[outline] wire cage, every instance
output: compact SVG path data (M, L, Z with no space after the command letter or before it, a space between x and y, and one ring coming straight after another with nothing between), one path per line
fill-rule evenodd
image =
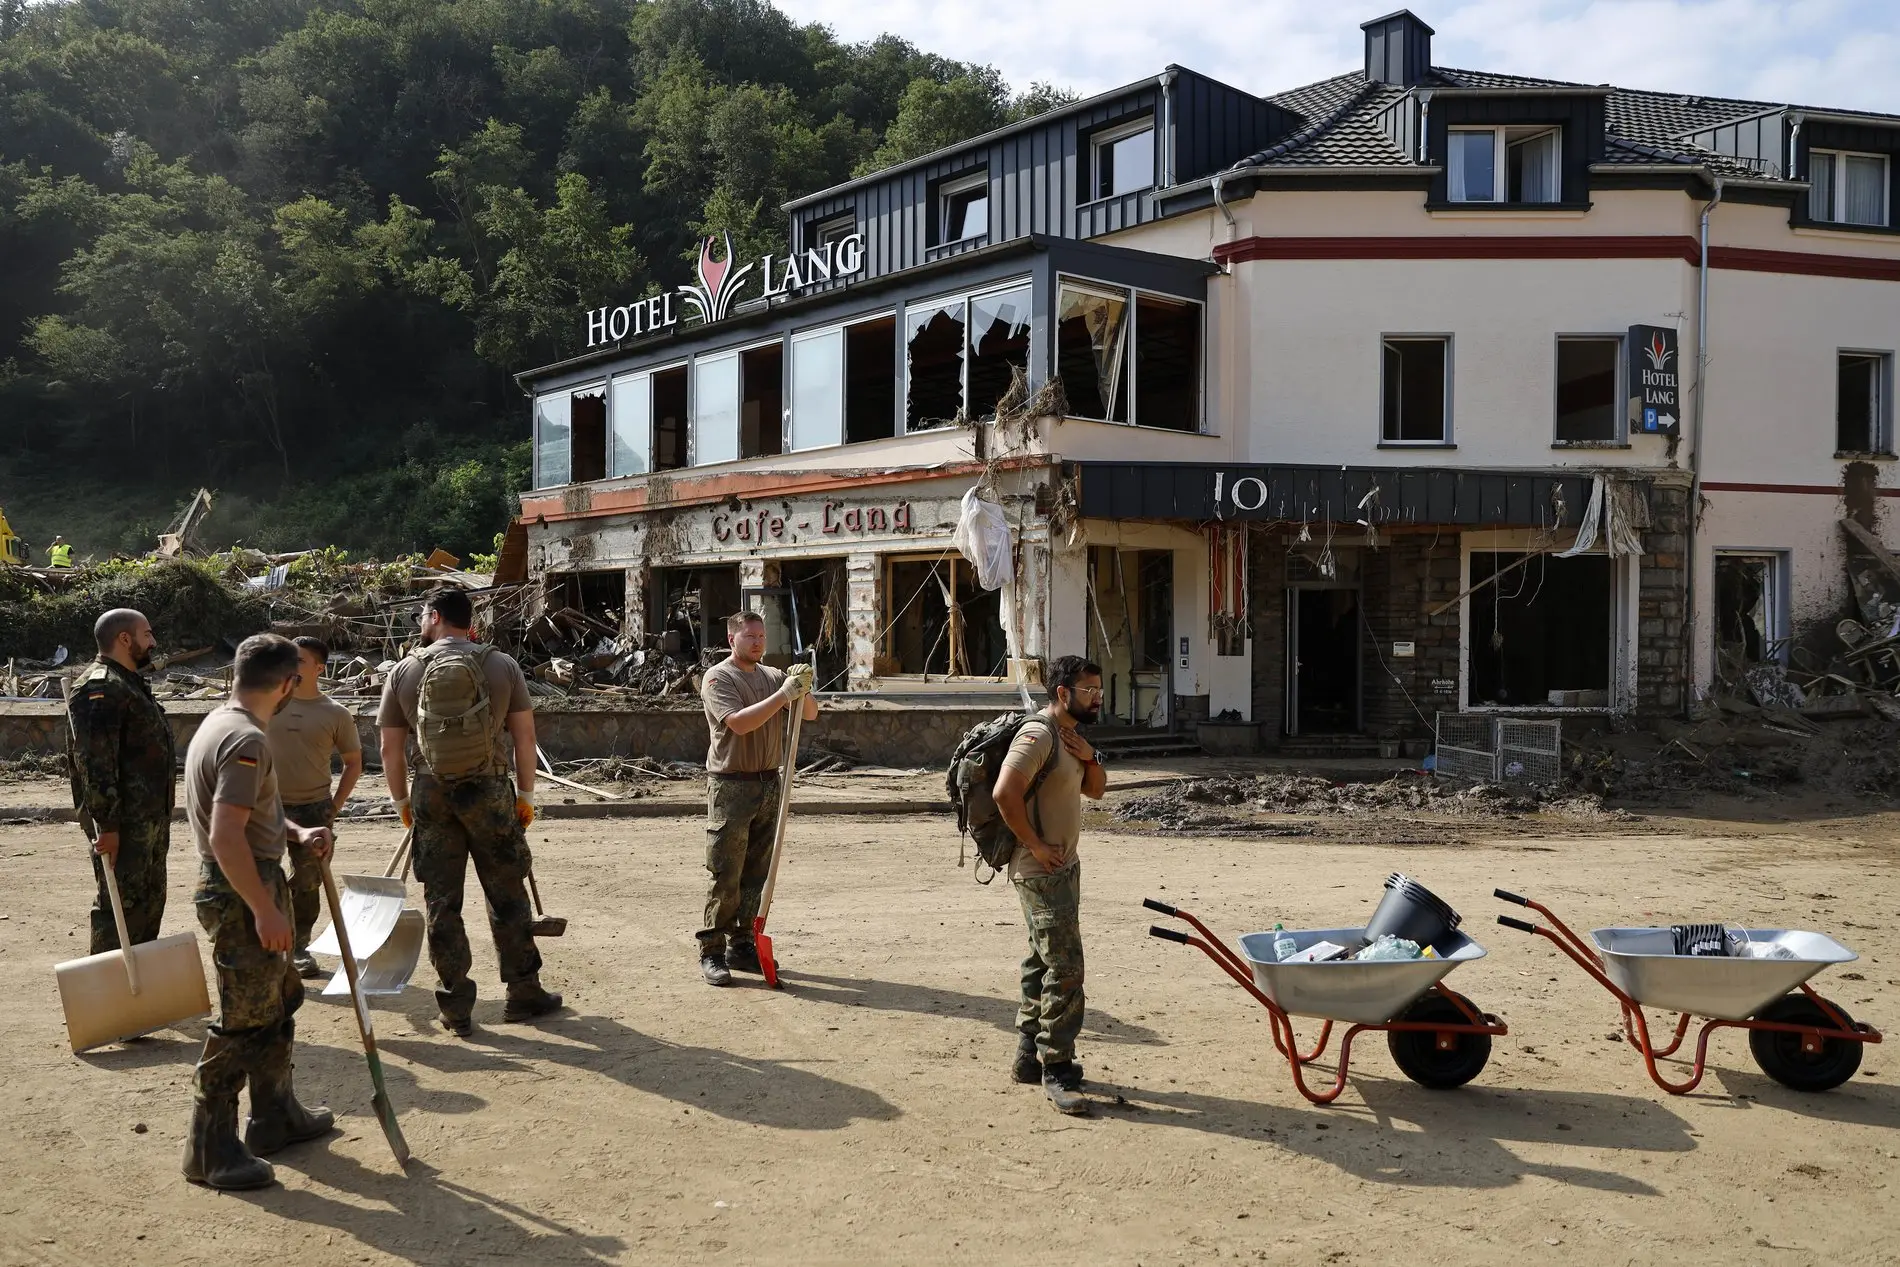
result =
M1561 723L1556 720L1524 720L1442 713L1436 716L1436 771L1440 776L1466 779L1476 783L1498 783L1549 786L1561 781Z

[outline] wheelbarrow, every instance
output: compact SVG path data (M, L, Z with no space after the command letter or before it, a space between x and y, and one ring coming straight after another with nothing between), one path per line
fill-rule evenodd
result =
M1391 1057L1408 1078L1429 1089L1453 1089L1475 1079L1489 1060L1492 1036L1509 1033L1505 1023L1442 984L1454 968L1485 956L1483 948L1462 933L1450 930L1431 944L1435 957L1394 961L1281 962L1272 949L1275 937L1292 937L1296 955L1324 942L1352 949L1367 944L1366 928L1286 930L1243 935L1237 953L1190 913L1149 898L1144 907L1187 922L1199 936L1160 926L1150 927L1151 936L1199 948L1268 1011L1274 1046L1287 1059L1296 1089L1312 1104L1330 1104L1346 1086L1352 1042L1363 1031L1385 1032ZM1305 1070L1326 1052L1335 1024L1349 1025L1341 1039L1332 1087L1317 1091L1306 1084ZM1302 1054L1293 1027L1293 1016L1317 1018L1323 1022L1313 1049Z
M1789 929L1737 929L1746 955L1699 955L1679 953L1675 928L1616 927L1593 930L1587 943L1548 908L1537 902L1498 888L1496 898L1537 912L1549 927L1502 915L1498 924L1547 939L1613 995L1620 1005L1624 1038L1641 1053L1650 1079L1672 1095L1692 1092L1704 1077L1709 1037L1720 1028L1748 1030L1751 1054L1763 1073L1794 1090L1819 1092L1842 1085L1859 1069L1864 1045L1883 1041L1881 1033L1814 991L1806 982L1829 965L1856 961L1857 953L1822 933ZM1694 1018L1704 1018L1696 1037L1694 1063L1688 1081L1671 1081L1657 1065L1681 1049ZM1652 1036L1644 1008L1679 1013L1671 1037L1661 1046Z

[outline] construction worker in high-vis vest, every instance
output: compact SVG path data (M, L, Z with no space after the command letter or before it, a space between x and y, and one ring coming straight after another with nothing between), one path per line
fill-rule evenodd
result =
M56 536L53 543L49 548L49 558L52 569L70 569L73 565L71 545L65 542L62 536Z

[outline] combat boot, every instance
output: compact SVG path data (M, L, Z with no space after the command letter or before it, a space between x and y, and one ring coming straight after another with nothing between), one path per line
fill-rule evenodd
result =
M195 1099L181 1170L188 1181L223 1191L247 1190L265 1187L275 1183L274 1167L252 1154L236 1133L237 1097L233 1095Z
M702 954L700 961L702 976L708 984L718 987L727 987L732 985L733 979L724 955L717 952L707 952Z
M1043 1070L1042 1081L1045 1093L1058 1111L1067 1115L1087 1115L1090 1111L1090 1103L1080 1090L1083 1082L1082 1069L1072 1060L1047 1064Z
M543 989L537 976L508 984L503 1016L503 1022L517 1022L526 1021L558 1011L562 1006L562 995Z
M1018 1084L1035 1085L1042 1081L1043 1074L1037 1051L1036 1039L1028 1035L1021 1035L1011 1069L1012 1079Z
M326 1106L308 1110L297 1101L293 1088L293 1066L294 1021L285 1020L250 1076L251 1111L243 1141L252 1153L265 1157L291 1145L320 1137L334 1129L334 1114Z
M763 970L756 945L751 939L735 939L729 945L726 960L729 971L761 974Z
M325 975L324 971L311 954L306 950L296 951L293 957L293 965L301 979L316 979Z

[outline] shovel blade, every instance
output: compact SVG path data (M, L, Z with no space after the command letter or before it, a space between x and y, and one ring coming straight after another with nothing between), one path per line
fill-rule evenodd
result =
M753 923L753 938L764 978L769 987L775 989L782 988L780 981L772 940L765 930L765 922L763 918L755 917Z
M336 878L340 881L342 914L353 952L363 962L372 957L395 930L406 902L406 886L400 879L376 876L344 875ZM341 956L334 920L310 944L311 953L329 956Z
M557 938L564 935L569 921L564 917L547 916L543 915L535 919L531 926L531 936L538 938Z
M426 930L426 920L421 912L407 909L401 912L394 930L367 960L358 961L359 990L366 996L399 996L406 988L418 965ZM340 967L322 992L325 997L349 995L349 985L346 972ZM352 951L356 947L352 936Z
M141 987L136 995L131 990L122 951L114 950L60 963L54 968L72 1050L76 1053L163 1029L185 1020L208 1016L211 1010L206 980L195 934L182 932L131 947Z

